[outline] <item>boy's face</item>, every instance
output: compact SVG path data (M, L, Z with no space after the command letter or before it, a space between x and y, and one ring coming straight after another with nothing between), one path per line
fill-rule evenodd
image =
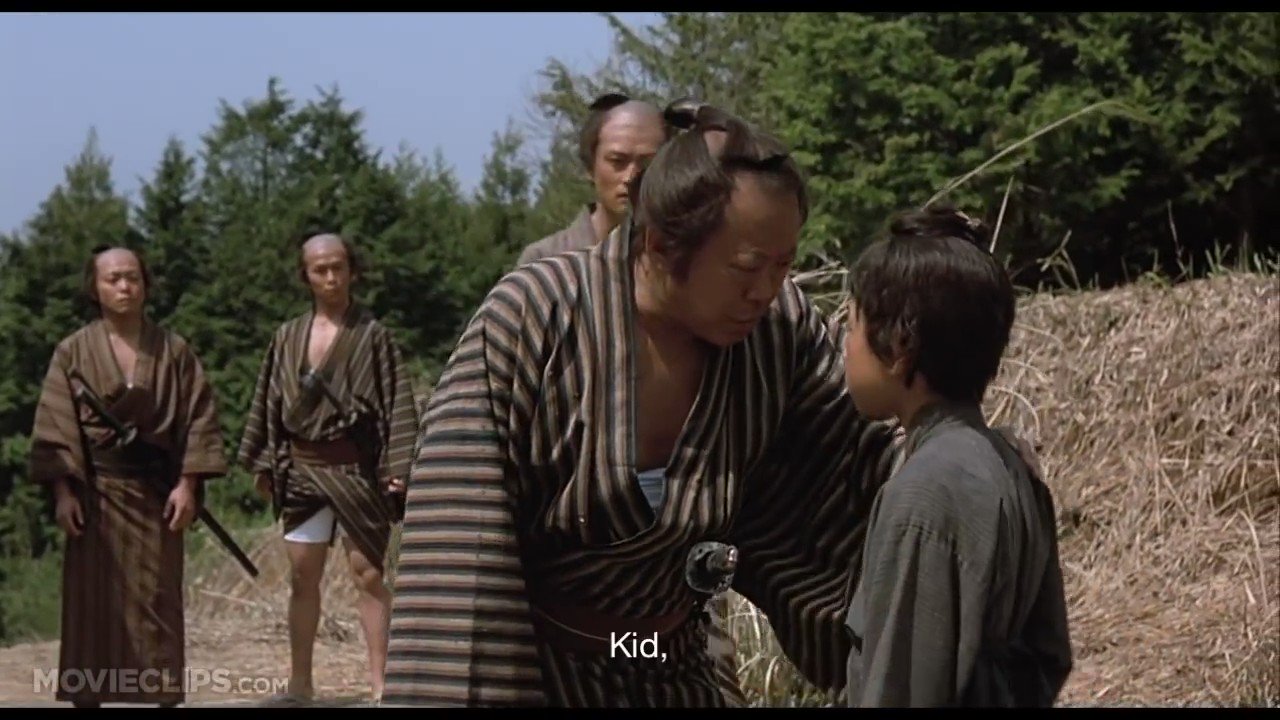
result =
M884 420L893 417L905 388L891 365L881 360L872 350L868 342L861 312L851 300L848 310L848 331L845 335L844 348L845 375L848 388L859 413L870 420Z

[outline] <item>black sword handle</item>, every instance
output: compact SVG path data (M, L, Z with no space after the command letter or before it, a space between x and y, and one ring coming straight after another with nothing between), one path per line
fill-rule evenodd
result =
M308 389L318 387L322 393L338 412L345 416L350 416L348 410L335 395L325 378L312 369L303 376L303 387Z
M246 572L255 579L259 576L259 570L250 559L235 542L234 540L221 524L214 518L208 510L201 506L197 514L198 519L203 522L206 526L220 541L226 550L231 553Z
M78 400L86 403L96 415L106 423L117 436L118 445L125 446L131 444L137 437L138 431L136 427L126 426L117 419L107 410L99 397L89 388L89 384L77 370L71 370L69 376L78 381L79 386L74 393L74 397Z

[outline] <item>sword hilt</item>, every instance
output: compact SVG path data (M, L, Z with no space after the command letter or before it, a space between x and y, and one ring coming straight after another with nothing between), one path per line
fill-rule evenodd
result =
M738 548L728 544L714 541L704 541L695 545L688 554L686 564L686 581L693 590L717 596L730 588L738 563Z
M77 380L78 386L74 391L74 397L78 400L87 403L98 418L104 422L114 431L119 446L127 446L136 440L138 435L138 428L131 424L123 424L108 411L100 398L89 387L88 383L78 370L73 369L69 373L72 379Z
M317 388L320 390L325 397L342 416L354 417L354 412L346 408L336 396L329 384L322 375L313 370L309 370L301 377L301 383L305 391L310 392Z

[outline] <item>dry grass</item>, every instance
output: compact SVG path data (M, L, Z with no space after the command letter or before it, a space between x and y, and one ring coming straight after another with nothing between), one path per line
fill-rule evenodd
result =
M1072 703L1242 705L1280 703L1280 617L1280 442L1280 288L1275 277L1228 274L1166 288L1148 282L1104 293L1036 297L1023 305L1015 346L990 405L994 420L1013 424L1043 441L1045 470L1056 495L1078 668L1063 698Z
M235 536L260 571L258 580L251 579L238 564L220 551L211 566L192 573L186 589L188 624L236 636L250 633L264 637L276 637L287 643L287 610L290 569L278 528L273 527L250 533L239 532ZM355 607L357 595L340 544L336 544L330 551L322 586L321 615L317 636L319 640L338 642L360 642L360 629Z
M1068 705L1280 705L1280 282L1275 275L1227 274L1170 287L1146 281L1113 291L1024 297L1010 353L986 408L993 423L1011 425L1042 446L1042 462L1058 508L1076 666L1061 702ZM251 544L264 576L252 585L232 562L193 580L191 622L230 627L232 631L283 635L288 568L274 533ZM779 652L766 620L736 596L730 626L739 643L741 680L754 702L771 706L831 703L799 679ZM322 636L361 643L345 564L334 557L326 583Z

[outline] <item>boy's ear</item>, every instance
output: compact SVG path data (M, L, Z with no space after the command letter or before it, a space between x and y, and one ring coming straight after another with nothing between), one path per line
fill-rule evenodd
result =
M906 355L899 353L891 364L889 369L892 376L901 382L906 386L906 377L908 373L909 365Z
M891 376L898 380L905 387L909 386L907 379L914 369L914 354L899 337L893 344L894 360L888 365Z

